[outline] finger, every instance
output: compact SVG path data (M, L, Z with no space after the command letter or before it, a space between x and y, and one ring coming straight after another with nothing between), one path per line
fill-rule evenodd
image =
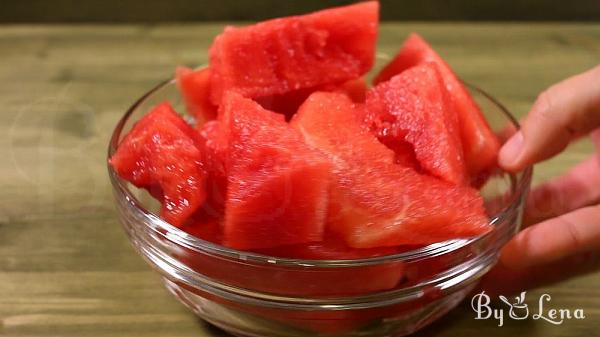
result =
M513 136L502 148L499 155L499 164L507 170L518 171L527 166L548 158L560 152L576 137L586 134L600 125L600 65L588 71L565 80L547 89L538 97L529 114L522 123L522 129Z
M524 219L524 226L528 226L572 211L587 206L600 202L600 155L594 155L576 166L564 175L553 179L539 186L532 190L528 199Z
M550 264L526 269L515 270L507 267L500 262L487 274L483 277L478 287L473 293L478 293L483 290L491 296L516 294L526 290L554 283L565 280L569 278L600 270L600 252L586 252L565 258Z
M529 227L516 235L502 250L501 257L503 264L510 268L519 269L542 265L556 261L567 256L600 248L600 205L582 208L574 211Z

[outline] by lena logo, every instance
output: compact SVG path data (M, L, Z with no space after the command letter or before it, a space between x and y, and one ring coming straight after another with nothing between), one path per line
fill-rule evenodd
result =
M551 300L550 294L542 294L539 299L537 308L531 311L527 303L525 303L526 297L526 292L522 292L519 296L516 296L512 302L506 297L502 295L498 297L508 308L508 317L513 320L524 320L530 318L534 320L542 320L551 324L558 325L562 324L566 320L575 319L580 320L585 319L585 314L583 309L577 309L573 310L567 309L546 308ZM479 320L496 319L500 328L504 325L505 313L505 308L494 308L490 305L491 301L491 297L483 291L473 297L471 301L471 306L476 314L475 319Z

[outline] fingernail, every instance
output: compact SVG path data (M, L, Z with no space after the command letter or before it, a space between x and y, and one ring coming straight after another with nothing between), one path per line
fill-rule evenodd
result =
M508 140L503 146L500 151L499 156L499 162L504 166L512 166L517 163L518 160L522 151L524 140L523 135L521 131L519 131Z

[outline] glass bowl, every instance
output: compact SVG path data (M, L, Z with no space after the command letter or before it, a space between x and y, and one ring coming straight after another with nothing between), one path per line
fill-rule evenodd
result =
M476 286L477 282L497 261L500 248L519 230L525 199L530 185L532 170L528 169L517 174L496 171L481 189L494 229L486 235L470 239L448 241L417 248L394 255L355 260L305 260L274 257L234 250L197 238L158 218L158 204L144 191L136 188L120 178L109 165L109 172L120 220L135 250L161 275L168 290L180 301L206 321L234 335L255 337L356 336L382 337L407 335L429 324L456 306ZM158 86L139 99L126 113L116 127L110 141L108 156L112 156L120 141L133 124L158 103L168 99L177 111L184 112L185 108L175 84L172 80ZM481 90L471 87L471 91L493 129L503 141L517 129L516 121L503 106Z

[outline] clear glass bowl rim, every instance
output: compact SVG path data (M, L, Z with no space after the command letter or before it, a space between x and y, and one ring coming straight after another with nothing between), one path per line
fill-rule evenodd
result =
M354 267L399 262L406 262L448 253L477 242L483 239L494 232L503 229L498 227L483 235L467 239L451 240L430 245L401 253L362 259L344 260L316 260L284 258L237 250L203 240L187 233L163 220L152 212L146 209L130 190L126 181L120 178L111 166L107 164L110 180L117 198L123 198L133 206L136 218L140 219L153 230L165 236L174 243L195 251L215 256L238 260L242 262L269 265L327 268L344 267ZM507 205L499 212L491 217L490 223L493 225L497 223L506 226L511 225L501 220L511 214L519 207L519 202L527 191L532 177L532 167L527 167L522 171L512 175L514 177L513 192ZM175 80L171 79L161 83L140 97L126 112L117 123L109 142L107 160L115 153L124 127L133 113L151 96L168 85L173 85ZM515 127L519 127L518 122L506 108L494 98L478 87L468 84L469 89L480 94L496 106Z

